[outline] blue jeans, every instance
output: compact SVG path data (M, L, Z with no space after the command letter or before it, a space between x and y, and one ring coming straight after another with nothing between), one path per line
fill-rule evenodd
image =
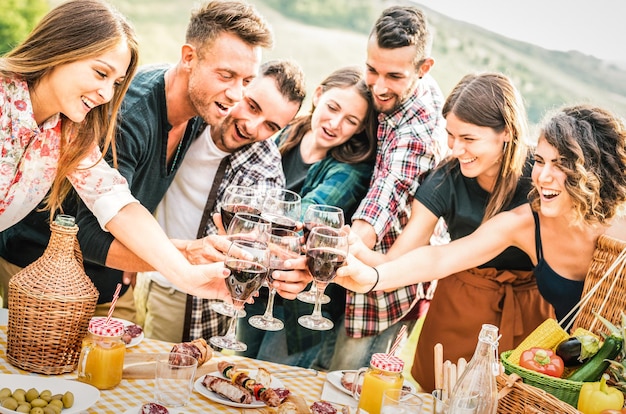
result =
M342 319L341 325L337 331L337 337L333 355L328 369L331 371L342 370L355 370L364 367L368 367L373 353L384 353L388 352L402 325L407 325L407 332L410 333L415 325L416 321L404 321L398 322L377 335L359 338L348 337L346 333L345 324L345 319Z

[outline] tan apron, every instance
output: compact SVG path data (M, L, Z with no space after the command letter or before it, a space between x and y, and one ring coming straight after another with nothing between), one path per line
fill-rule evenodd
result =
M498 270L493 268L481 269L475 268L451 275L438 281L438 285L421 330L411 373L413 377L428 393L434 389L434 344L443 343L444 359L455 363L462 357L469 361L475 349L482 324L489 323L499 327L499 331L502 336L499 342L499 353L512 349L517 345L544 320L554 316L553 308L539 293L532 271Z

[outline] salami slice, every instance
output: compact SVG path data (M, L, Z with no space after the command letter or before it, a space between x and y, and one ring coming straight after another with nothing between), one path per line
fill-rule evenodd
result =
M148 404L144 404L141 408L141 414L169 414L169 410L166 407L156 403L146 403Z

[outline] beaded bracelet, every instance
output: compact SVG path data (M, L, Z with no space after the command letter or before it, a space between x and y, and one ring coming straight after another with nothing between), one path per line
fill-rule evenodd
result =
M365 293L368 294L372 292L375 289L379 282L380 276L378 271L375 266L371 268L376 272L376 281L375 283L370 290L369 290Z

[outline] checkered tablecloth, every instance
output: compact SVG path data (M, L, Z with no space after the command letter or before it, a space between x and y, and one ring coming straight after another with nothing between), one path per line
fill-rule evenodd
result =
M85 412L94 414L113 413L119 414L127 412L131 408L138 407L147 402L153 401L153 390L154 380L124 380L112 390L103 390L97 403ZM326 375L321 372L314 376L309 376L300 378L283 373L276 375L291 392L304 398L309 405L320 399L322 389ZM194 391L189 405L180 410L170 410L174 413L182 412L192 414L196 413L200 414L217 412L224 413L242 413L242 408L235 408L216 403ZM0 373L5 374L37 375L20 369L10 364L6 358L7 326L0 326ZM217 353L214 358L237 362L253 369L263 366L271 372L291 368L289 366L233 356L227 356ZM130 353L152 353L169 352L172 347L171 343L148 339L144 339L140 344L126 350ZM76 372L55 376L64 379L76 379Z

